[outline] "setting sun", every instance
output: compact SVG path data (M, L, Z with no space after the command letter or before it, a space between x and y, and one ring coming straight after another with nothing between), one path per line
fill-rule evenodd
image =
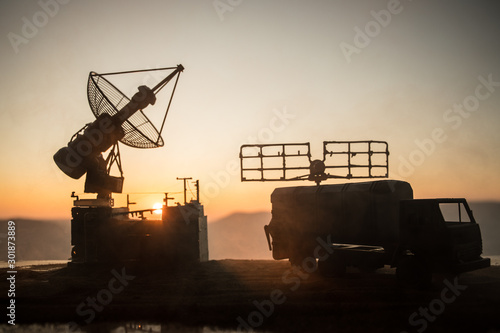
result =
M152 212L155 214L161 214L162 212L162 204L160 203L156 203L153 205L153 209L156 209Z

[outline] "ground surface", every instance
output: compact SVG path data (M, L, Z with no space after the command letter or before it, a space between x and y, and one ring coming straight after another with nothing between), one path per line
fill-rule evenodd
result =
M190 327L215 327L231 329L284 332L500 332L500 267L496 266L464 274L456 281L451 278L448 282L438 277L431 288L426 290L411 289L397 283L393 269L383 269L370 274L351 270L345 278L325 278L316 274L292 269L287 261L220 260L207 262L194 266L168 270L118 266L87 270L57 265L48 267L38 266L19 269L16 278L16 323L62 323L75 322L82 331L97 331L93 325L97 323L132 322L146 322L178 324ZM7 304L7 293L1 291L2 304ZM0 279L5 282L8 275L2 268Z

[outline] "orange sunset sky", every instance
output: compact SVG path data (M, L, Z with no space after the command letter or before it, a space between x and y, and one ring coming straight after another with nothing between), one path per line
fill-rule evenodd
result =
M0 214L2 218L70 219L72 202L71 191L82 194L84 181L67 178L54 163L51 157L85 124L94 120L87 101L86 88L88 74L183 65L184 69L163 132L165 147L145 150L121 146L125 177L124 192L139 203L134 209L148 208L162 199L162 192L169 192L182 202L182 182L175 177L192 177L201 181L201 198L210 222L236 211L270 211L269 197L274 187L301 185L309 183L241 183L239 177L239 147L246 143L311 142L313 158L321 158L322 140L385 140L390 144L390 178L411 182L416 197L464 197L470 200L500 200L500 38L499 4L495 1L280 1L276 0L164 1L117 1L20 0L0 2L1 56L0 141L2 156L0 164ZM143 73L110 80L130 96L144 83L153 86L162 76ZM160 122L164 105L159 94L159 103L144 110L156 125ZM117 206L124 204L124 195L115 195Z

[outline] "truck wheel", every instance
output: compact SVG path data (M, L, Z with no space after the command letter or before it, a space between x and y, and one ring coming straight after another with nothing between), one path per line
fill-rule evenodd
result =
M318 261L318 271L321 275L329 277L344 277L346 273L346 264L344 259L341 255L333 253L330 257L323 261Z
M411 257L406 258L397 266L396 271L396 275L398 280L403 283L409 286L416 288L426 288L431 284L432 280L432 272L427 264L421 259L414 256L409 256Z

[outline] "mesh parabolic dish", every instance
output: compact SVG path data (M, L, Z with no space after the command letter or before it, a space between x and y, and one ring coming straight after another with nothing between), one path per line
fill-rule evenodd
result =
M88 87L87 92L89 104L96 118L100 115L106 113L112 116L118 113L131 99L126 96L117 88L102 76L94 72L90 72L88 82ZM121 125L125 134L120 141L126 145L137 148L151 148L162 147L164 143L157 129L145 115L142 110L138 110Z

